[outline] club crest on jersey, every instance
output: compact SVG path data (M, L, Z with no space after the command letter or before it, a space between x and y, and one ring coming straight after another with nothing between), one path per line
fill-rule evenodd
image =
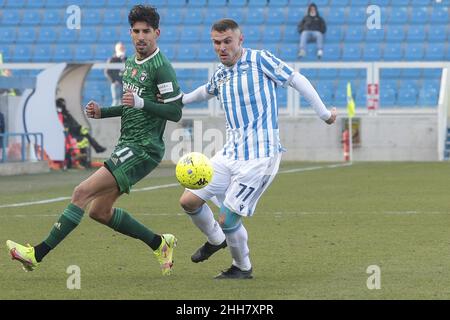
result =
M143 82L147 79L148 75L146 72L147 71L143 71L140 75L139 80L141 82Z
M133 68L132 70L131 77L135 77L137 73L137 69Z

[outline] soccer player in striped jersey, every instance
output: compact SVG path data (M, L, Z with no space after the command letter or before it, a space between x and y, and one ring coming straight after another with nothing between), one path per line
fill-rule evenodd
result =
M183 105L217 97L220 101L226 117L226 142L222 149L211 159L214 167L214 175L212 180L205 188L197 190L185 190L180 199L180 203L185 212L190 216L193 222L207 237L207 242L192 255L191 260L197 263L205 260L221 248L229 247L233 261L231 267L221 272L216 279L252 279L252 265L249 257L248 238L247 232L242 222L242 217L252 216L259 198L272 182L279 168L282 150L279 135L276 90L277 86L291 86L307 99L319 117L328 124L334 123L337 115L335 107L328 111L316 91L307 79L268 51L242 48L243 36L237 23L230 19L222 19L213 24L211 31L212 43L221 63L208 83L183 96ZM204 201L213 200L220 208L219 222L215 220L212 211Z
M126 60L123 78L124 90L122 105L102 109L95 101L90 101L86 108L87 116L94 119L121 116L121 134L117 145L111 156L101 168L75 188L71 201L51 230L47 238L36 246L23 246L8 239L7 245L12 258L20 261L26 271L31 271L37 267L43 258L63 240L80 223L86 208L90 202L89 217L125 235L141 240L150 247L160 264L163 275L168 275L172 272L173 258L173 250L176 244L176 238L171 234L158 235L136 220L124 209L112 207L116 200L124 193L129 193L132 186L156 168L163 157L165 149L163 135L167 120L178 122L182 114L181 92L173 69L170 63L158 48L157 43L160 34L159 25L159 15L154 7L138 5L132 8L129 14L130 33L135 49L135 54ZM158 103L157 94L162 96L164 103Z

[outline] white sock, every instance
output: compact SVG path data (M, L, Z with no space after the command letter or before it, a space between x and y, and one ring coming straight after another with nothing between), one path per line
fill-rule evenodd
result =
M247 231L242 224L239 229L231 233L226 233L227 244L230 250L233 260L233 265L244 271L247 271L251 269L251 264L249 256L249 250L247 242L248 242L248 235Z
M207 204L205 204L194 213L186 212L190 217L194 224L199 228L201 232L207 236L207 241L214 245L218 245L222 243L225 239L225 235L222 230L218 222L214 219L214 215L213 213Z

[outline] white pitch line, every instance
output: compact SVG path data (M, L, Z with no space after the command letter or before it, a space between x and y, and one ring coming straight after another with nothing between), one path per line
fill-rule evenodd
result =
M60 197L56 198L36 201L18 203L10 204L0 205L0 208L4 208L21 207L41 204L45 204L64 201L72 198L70 197ZM346 163L344 164L340 164L321 166L309 167L305 168L301 168L279 171L280 174L289 173L317 170L328 168L333 168L347 166L351 165L351 163ZM177 183L168 184L148 187L146 187L132 190L132 192L138 192L149 191L167 188L176 187L180 185Z

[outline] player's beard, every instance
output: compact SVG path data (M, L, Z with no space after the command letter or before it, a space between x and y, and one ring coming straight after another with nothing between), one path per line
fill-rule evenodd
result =
M148 57L150 54L150 44L142 43L136 43L135 45L135 49L138 54L138 56L142 59Z

